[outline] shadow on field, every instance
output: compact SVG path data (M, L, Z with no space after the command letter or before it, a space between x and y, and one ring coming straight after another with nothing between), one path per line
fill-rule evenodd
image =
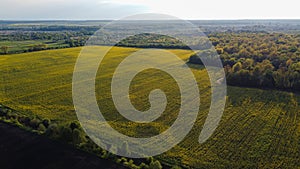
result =
M76 149L68 145L53 141L43 136L40 136L33 133L28 132L17 127L8 125L9 124L0 123L0 169L66 169L72 168L73 169L95 169L104 168L109 169L126 168L116 164L111 161L106 160L82 151Z

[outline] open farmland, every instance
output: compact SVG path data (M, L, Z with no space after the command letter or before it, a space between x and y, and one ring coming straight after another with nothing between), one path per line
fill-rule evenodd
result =
M70 46L68 45L63 43L65 42L61 40L60 41L54 42L50 40L34 40L14 41L4 40L6 41L0 41L0 46L2 47L6 46L7 48L7 53L19 53L35 51L47 49L52 49L65 48ZM3 54L3 50L1 50L1 54Z
M206 71L199 66L190 65L199 86L201 105L197 121L192 130L183 142L169 151L157 157L162 161L167 163L200 168L227 168L231 167L240 168L252 168L256 167L265 168L300 168L300 98L298 94L273 90L265 90L235 87L228 87L228 95L226 107L221 123L212 137L205 144L199 144L198 139L202 126L207 115L210 104L210 85ZM77 120L72 101L72 76L75 63L81 48L67 49L46 51L13 55L0 56L0 80L6 83L0 83L0 103L17 110L21 113L31 116L35 115L61 122ZM110 93L110 80L117 65L130 54L139 49L133 48L122 48L116 47L109 53L100 66L97 76L96 85L97 101L106 118L112 126L122 133L130 136L143 137L155 135L165 130L173 123L176 118L180 104L180 97L176 83L168 74L155 69L149 69L138 74L131 84L130 97L134 106L139 110L145 110L149 109L148 96L150 91L157 88L161 89L167 94L168 103L165 111L160 118L146 125L130 122L117 113L112 101ZM193 52L185 50L167 50L186 60ZM108 47L99 47L99 50L104 50ZM144 55L156 55L150 52Z

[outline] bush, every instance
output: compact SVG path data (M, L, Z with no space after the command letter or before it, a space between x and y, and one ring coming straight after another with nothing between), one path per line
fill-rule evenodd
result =
M144 169L149 168L149 166L142 162L139 166L140 169Z
M18 121L25 126L30 126L30 121L32 120L28 117L26 117L22 116L24 117L20 117L19 116Z
M72 122L71 124L70 122L70 127L73 132L74 129L78 129L80 125L79 126L78 122Z
M35 118L31 120L29 124L30 127L34 129L37 129L38 128L41 121L39 119Z
M72 136L73 134L73 138L72 141L73 139L73 144L76 145L80 145L81 143L85 143L87 140L84 133L78 129L76 127L73 131Z
M44 119L42 122L45 127L48 128L49 124L50 124L50 120L48 119Z
M155 160L156 161L151 162L149 166L149 169L162 169L162 167L159 161Z
M47 129L45 133L45 135L51 138L58 139L60 134L59 131L57 124L50 124Z
M39 131L43 133L46 131L46 128L43 123L40 123L38 128L38 132Z
M72 143L73 139L73 136L72 131L69 127L61 126L59 129L59 139L64 142L68 143Z

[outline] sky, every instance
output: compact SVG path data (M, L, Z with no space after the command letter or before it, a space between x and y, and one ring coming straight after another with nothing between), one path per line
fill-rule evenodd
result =
M63 20L67 19L74 20L92 20L115 19L120 19L131 15L143 13L159 13L171 15L183 19L300 19L300 13L298 4L298 0L250 0L167 0L0 0L0 20L38 20L59 19Z

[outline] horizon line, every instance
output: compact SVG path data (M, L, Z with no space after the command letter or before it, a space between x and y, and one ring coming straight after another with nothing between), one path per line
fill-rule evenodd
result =
M161 19L164 20L180 20L197 21L244 21L251 20L249 21L257 20L261 21L268 20L300 20L300 18L219 18L215 19L211 18L203 19L204 18L198 19L182 19L178 18L180 19ZM118 20L120 19L0 19L0 21L111 21ZM134 21L143 20L147 21L147 19L137 19L135 20L126 20L129 21ZM152 20L155 21L157 20ZM151 19L150 20L151 22Z

